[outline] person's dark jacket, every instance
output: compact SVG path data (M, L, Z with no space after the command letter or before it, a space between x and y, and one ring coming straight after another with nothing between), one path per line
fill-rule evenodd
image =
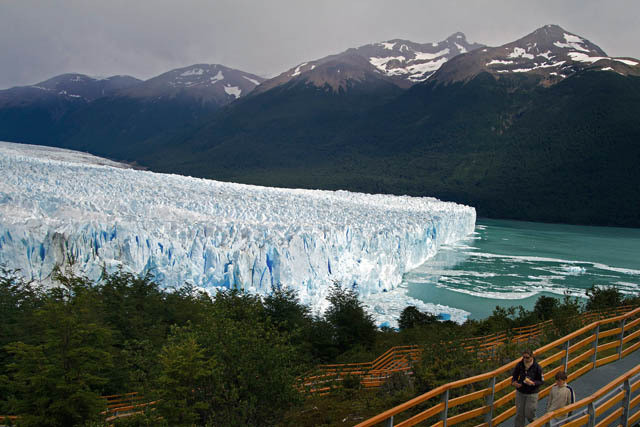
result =
M533 394L538 392L540 385L542 385L544 381L542 369L534 358L532 365L527 369L525 368L524 361L520 360L515 367L512 374L512 380L522 384L517 390L524 394ZM528 377L536 384L532 386L524 383L524 379Z

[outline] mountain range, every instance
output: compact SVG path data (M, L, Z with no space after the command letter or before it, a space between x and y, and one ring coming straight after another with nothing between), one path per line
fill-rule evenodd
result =
M265 79L256 75L215 64L197 64L173 70L144 81L128 76L116 76L105 78L95 78L80 74L64 74L31 86L17 87L0 91L0 139L4 140L72 148L107 155L116 158L132 158L137 146L146 140L160 134L172 134L192 125L222 107L249 93Z
M101 80L79 75L64 75L33 86L0 91L0 139L59 146L138 163L154 170L232 181L276 186L337 189L431 196L471 204L482 216L586 224L640 226L640 174L637 165L640 160L640 61L633 58L611 58L595 44L556 25L547 25L513 42L495 48L468 42L461 32L439 42L421 44L399 39L371 44L300 64L269 80L218 65L196 65L173 71L143 82L123 75Z

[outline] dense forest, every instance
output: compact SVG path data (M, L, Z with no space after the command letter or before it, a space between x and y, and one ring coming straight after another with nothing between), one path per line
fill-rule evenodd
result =
M57 286L45 288L29 283L14 272L3 270L0 275L0 414L20 415L20 426L104 425L105 400L99 396L136 391L159 403L148 413L116 421L116 425L256 425L332 425L369 416L438 385L488 369L490 363L502 363L517 356L517 349L507 348L495 362L481 361L455 349L443 353L437 343L495 332L554 318L560 335L575 327L571 319L582 310L601 309L627 303L640 303L640 296L624 298L615 288L592 287L587 293L586 305L573 298L540 297L533 310L496 308L489 318L459 325L407 306L400 317L398 329L377 328L371 316L366 313L355 292L333 284L328 298L329 306L323 315L314 315L288 290L274 289L272 294L264 298L232 290L210 295L188 285L169 289L161 288L150 276L140 277L121 272L106 275L96 283L69 273L56 275ZM308 396L299 386L297 379L319 363L369 361L394 345L424 344L423 356L411 378L402 375L392 378L380 390L360 390L359 381L344 381L343 386L325 396Z

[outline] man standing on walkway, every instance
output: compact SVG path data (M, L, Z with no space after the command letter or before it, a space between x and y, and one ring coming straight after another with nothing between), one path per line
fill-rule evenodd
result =
M515 427L523 427L534 420L536 412L538 400L538 391L540 386L544 381L542 369L534 358L532 350L525 350L522 354L522 359L516 365L513 371L512 378L512 384L516 389L515 406L516 404Z

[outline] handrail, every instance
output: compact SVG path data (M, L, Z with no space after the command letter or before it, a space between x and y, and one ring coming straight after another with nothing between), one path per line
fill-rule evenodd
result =
M108 422L121 417L133 415L130 411L137 409L141 409L155 405L158 401L144 402L139 402L145 398L137 392L130 392L128 393L113 395L106 395L100 396L105 402L107 406L106 410L101 412L100 414L106 417L106 421ZM19 420L20 416L16 415L0 415L0 426L3 420L7 419L13 422Z
M458 421L485 414L485 424L489 427L507 418L504 414L510 415L511 408L499 415L494 417L493 411L507 403L513 400L514 391L501 398L500 402L494 401L497 385L492 388L491 399L492 403L472 410L466 413L469 417L456 416L456 420L448 416L447 411L450 392L464 386L491 379L495 384L499 375L509 372L518 363L519 358L492 371L445 384L358 424L357 427L369 427L384 421L387 426L393 426L393 417L431 399L442 395L445 405L438 411L434 411L432 407L404 421L401 425L411 426L429 417L440 414L442 419L442 424L446 427L454 424ZM560 357L565 361L565 365L569 363L571 350L570 341L586 333L591 333L595 338L593 342L594 346L577 357L584 357L585 353L592 357L591 362L577 369L568 376L572 380L592 369L603 364L616 360L640 348L640 341L630 346L630 340L625 341L624 332L631 332L627 328L619 334L618 351L615 355L597 359L597 355L600 350L598 343L600 328L616 321L623 322L636 316L640 315L640 307L627 313L607 319L596 321L534 351L534 355L541 356L546 352L560 345L564 345L565 349L560 352ZM549 360L558 360L558 352L539 363L550 364ZM510 384L509 377L501 381L502 390ZM545 395L549 389L541 391L541 395ZM635 327L640 323L635 321ZM553 369L558 370L562 365ZM625 350L625 344L629 344Z
M143 410L144 408L154 406L158 401L145 401L145 397L137 392L124 393L126 394L100 396L106 403L106 410L101 412L101 415L105 416L106 421L111 421L118 418L134 415L136 410Z
M640 364L609 383L591 395L579 401L564 407L548 413L530 423L528 427L538 427L547 424L554 418L565 415L594 403L594 409L597 410L595 403L601 398L625 384L629 386L624 388L625 398L630 397L631 388L640 388L640 377L633 383L630 381L640 374ZM620 399L616 395L602 402L597 407L604 407L608 409ZM595 417L598 411L587 411L588 418L583 422L586 424L591 421L591 417ZM640 411L634 415L636 421L640 416ZM629 410L627 410L627 419L630 418ZM637 405L640 401L634 403ZM581 413L575 414L580 415Z
M422 349L419 345L405 345L403 346L394 346L370 362L319 365L312 371L298 380L302 383L301 389L313 393L318 391L327 393L330 388L328 384L340 383L345 375L360 376L362 385L368 388L381 386L383 379L398 371L411 372L411 365L401 369L387 369L387 366L397 360L408 362L404 354L409 355L413 361L419 360ZM488 355L507 342L518 343L536 338L548 327L554 322L550 319L533 325L516 327L506 331L495 332L484 336L463 338L449 343L459 346L468 351L485 353ZM626 305L610 309L592 311L580 314L579 317L583 323L590 319L632 310L634 306Z

